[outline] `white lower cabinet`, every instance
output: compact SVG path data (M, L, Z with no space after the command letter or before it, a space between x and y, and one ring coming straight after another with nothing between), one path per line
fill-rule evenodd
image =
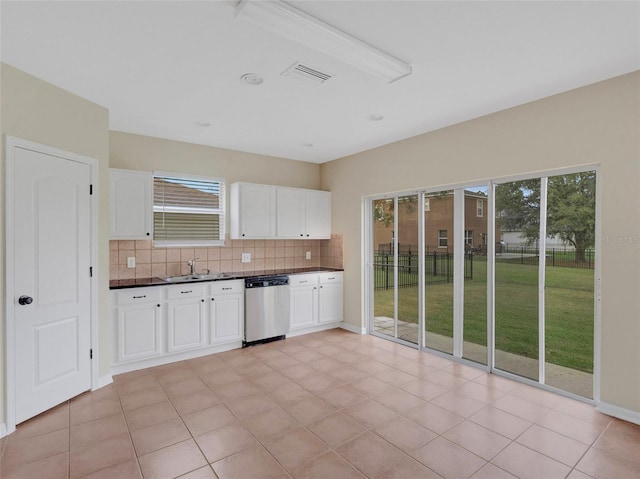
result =
M111 372L119 373L241 347L244 336L244 280L215 281L112 290L110 294L115 342L114 353L115 363ZM341 272L329 273L290 274L290 329L293 334L302 334L338 326L343 317L343 285Z
M319 310L318 323L322 324L338 322L343 320L343 280L341 271L333 273L319 273L319 295L318 293Z
M132 361L162 355L162 307L160 291L155 288L135 288L114 293L115 305L114 311L118 333L115 354L118 362Z
M111 291L111 298L115 343L114 353L115 363L114 371L122 372L140 367L145 367L241 346L244 327L244 281L239 280L220 281L122 289Z
M209 317L210 339L211 344L221 344L236 341L242 341L244 334L244 282L241 280L218 282L210 284L209 311Z
M290 311L290 330L297 330L315 326L318 321L318 274L301 274L299 275L292 275L289 277Z
M204 286L200 283L165 287L167 294L167 348L168 352L182 351L206 346L206 337Z
M332 327L343 319L343 293L342 272L330 273L298 274L289 276L290 292L290 330L301 332L306 329L317 328L331 324Z

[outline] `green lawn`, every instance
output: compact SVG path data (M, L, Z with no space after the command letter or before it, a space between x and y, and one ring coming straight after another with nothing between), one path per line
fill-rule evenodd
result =
M547 266L545 291L546 357L547 362L591 373L593 369L593 270L573 268ZM534 265L496 263L496 349L533 358L538 358L538 285L538 268ZM465 313L464 340L486 346L486 262L474 257L474 278L465 280ZM453 333L453 284L449 283L427 284L426 293L427 316L426 325L427 331L451 337ZM401 287L398 292L398 318L403 321L418 323L418 287ZM374 315L393 317L393 289L374 291Z

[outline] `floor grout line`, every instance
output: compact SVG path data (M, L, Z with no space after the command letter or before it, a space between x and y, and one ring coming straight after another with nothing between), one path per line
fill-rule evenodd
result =
M100 407L108 407L108 401L115 399L127 430L129 443L132 448L138 473L143 477L143 470L134 440L130 412L167 401L188 433L187 438L148 452L150 454L186 441L193 441L206 464L180 474L186 474L208 466L216 474L197 438L225 427L218 425L213 429L196 436L187 425L186 416L212 407L223 406L238 424L248 431L255 443L216 460L221 461L257 445L290 477L326 454L331 453L362 474L366 474L337 450L368 433L390 450L400 452L402 456L379 470L377 474L409 459L437 473L430 465L417 459L412 454L438 438L482 461L482 465L472 475L488 464L512 473L492 462L514 443L573 471L599 440L612 426L616 420L609 420L603 428L598 420L589 421L587 412L576 411L584 417L577 417L558 410L573 400L558 395L557 405L549 406L546 396L537 394L528 397L521 383L510 389L495 386L485 379L487 372L473 374L467 367L438 356L423 356L426 352L407 353L397 345L371 336L367 338L344 332L329 331L302 336L253 348L235 350L141 370L138 374L114 379L114 384L95 393L84 393L99 403L94 412L89 408L82 411L82 416L92 418L72 427L74 410L96 404L92 402L67 401L67 477L71 477L72 453L71 446L72 428L107 419L112 416L101 416ZM274 408L293 418L296 425L277 433L258 436L249 426L252 415L230 408L233 403L256 394L262 394L274 404ZM574 465L570 466L518 440L532 430L534 426L585 445L586 449ZM277 454L270 451L268 444L298 430L303 431L325 448L320 452L313 452L300 464L288 470ZM488 460L447 436L451 430L467 422L509 441ZM378 433L382 427L393 424L400 417L434 433L434 437L416 446L399 447ZM317 433L310 429L311 425L338 413L344 415L361 427L362 431L332 446ZM200 406L192 411L181 413L176 406L176 399L191 393L181 394L173 385L193 377L215 396L216 403L211 406ZM540 419L551 412L573 420L570 424L585 424L600 431L597 436L588 444L538 423ZM471 419L478 413L490 408L527 423L525 428L511 438ZM426 405L440 408L460 420L437 432L410 418L409 413ZM392 412L393 418L381 422L369 421L363 422L345 411L367 401L384 415ZM301 401L312 399L321 401L331 407L315 418L307 413L302 416L290 409ZM510 411L510 401L544 411L535 421ZM340 407L324 398L327 393L338 390L353 391L350 404ZM163 393L164 398L159 402L142 403L143 394L127 402L126 397L156 388ZM274 397L284 384L305 392L304 397L288 401L282 395ZM482 401L473 397L474 388L461 389L468 384L480 385L489 395L493 391L497 398L489 400L488 395ZM280 386L272 387L268 384L256 382L264 375L275 373L284 378ZM415 389L411 392L402 388L415 381L420 381L436 388L433 396L423 389ZM382 396L388 392L401 393L392 400L405 400L402 404L419 404L405 409L395 406ZM447 395L463 404L443 408L441 398ZM203 378L229 373L220 384ZM12 437L3 440L0 452L0 459L4 456ZM177 419L176 417L135 429L141 429ZM136 389L134 381L149 381L140 389ZM508 409L497 408L496 403L508 397L502 405ZM123 464L128 460L104 467L100 471ZM359 389L353 385L366 380L370 380ZM351 370L359 372L351 374L331 374ZM420 365L415 367L401 367L407 362ZM124 404L136 406L125 412ZM435 373L434 382L424 379ZM247 384L246 388L232 385ZM630 467L634 467L633 463L623 462ZM48 434L51 430L33 436ZM418 403L408 397L423 401ZM530 410L522 409L523 414ZM481 409L474 411L481 404Z

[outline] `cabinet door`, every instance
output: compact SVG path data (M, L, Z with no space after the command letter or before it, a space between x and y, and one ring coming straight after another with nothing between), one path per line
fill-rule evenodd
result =
M343 321L343 283L331 283L329 284L321 284L319 292L319 317L318 321L320 324Z
M276 190L274 186L264 185L240 184L240 233L241 239L259 238L275 238L276 228Z
M278 238L301 238L305 237L305 214L305 205L306 199L305 190L277 187L277 229L276 234Z
M314 326L318 320L318 291L317 286L310 286L308 287L298 287L290 288L289 292L290 296L290 329L293 330Z
M191 298L191 299L179 301L171 301L167 303L168 311L168 339L168 351L171 352L185 350L202 347L206 345L204 309L204 298Z
M152 174L148 172L133 171L129 170L110 169L109 175L110 187L110 239L152 239L152 215L153 211L152 194Z
M162 308L160 303L147 303L127 306L121 306L116 309L118 330L118 338L117 357L119 362L152 357L162 353L161 342L161 333L160 329Z
M244 318L243 313L244 300L243 294L228 294L210 298L210 319L211 343L216 344L234 341L241 341L243 337Z
M311 190L305 190L306 202L306 226L305 237L320 239L330 239L331 235L331 192Z

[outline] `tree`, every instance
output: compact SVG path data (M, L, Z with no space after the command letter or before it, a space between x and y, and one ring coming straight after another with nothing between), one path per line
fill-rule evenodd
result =
M373 205L373 215L374 221L382 222L386 228L394 224L394 199L381 199L379 200L374 200ZM398 198L398 207L404 206L407 213L412 213L417 203L417 195L412 195L408 196L403 196Z
M547 181L547 237L557 236L562 240L575 248L577 262L585 262L585 250L595 245L595 171L549 177ZM532 179L501 184L496 187L496 209L499 213L498 224L503 231L520 231L529 244L539 239L540 179Z
M547 232L549 236L558 235L561 240L572 245L575 249L577 262L585 262L585 250L595 245L595 190L596 184L595 171L549 177L548 181Z
M540 179L533 179L511 182L497 185L495 191L496 210L497 214L496 222L502 231L517 231L522 233L522 237L526 239L528 245L539 239L540 186Z

